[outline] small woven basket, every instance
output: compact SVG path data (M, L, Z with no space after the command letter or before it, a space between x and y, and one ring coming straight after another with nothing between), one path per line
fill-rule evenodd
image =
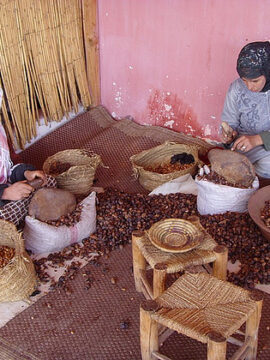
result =
M14 301L27 300L36 288L37 284L37 278L33 262L25 250L24 245L24 241L22 237L22 233L19 233L13 223L0 219L0 246L7 246L15 249L15 253L13 257L6 266L0 268L0 302L9 302Z
M172 142L167 141L163 144L130 157L131 162L133 167L134 174L139 181L142 186L147 190L151 191L162 184L188 173L194 175L197 171L199 161L198 156L198 148L194 146ZM194 159L194 163L189 167L185 169L177 171L172 172L167 174L161 174L145 170L145 168L158 166L159 165L169 164L172 156L184 152L193 155Z
M70 149L61 151L51 156L46 159L43 165L43 171L48 174L52 175L56 179L58 187L65 190L69 191L75 195L87 195L90 193L94 178L97 166L102 163L102 161L100 156L89 151L85 149ZM66 171L58 175L50 174L50 169L52 164L56 161L62 163L68 163L72 166Z
M187 220L175 218L169 218L171 219L162 220L152 225L150 229L146 232L152 244L161 250L164 251L176 253L180 253L188 251L198 246L203 238L203 233L193 224Z

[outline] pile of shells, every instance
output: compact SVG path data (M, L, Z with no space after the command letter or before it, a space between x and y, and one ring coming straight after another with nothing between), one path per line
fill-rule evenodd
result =
M194 162L189 164L180 164L179 162L177 163L173 163L175 164L170 163L159 165L144 167L144 170L161 174L166 174L183 170L188 168L194 165Z
M0 245L0 268L2 268L6 266L14 256L15 254L15 249L7 246L2 245L1 247Z
M268 200L269 201L265 201L265 205L261 210L261 215L260 213L262 221L264 222L267 227L270 227L270 201Z

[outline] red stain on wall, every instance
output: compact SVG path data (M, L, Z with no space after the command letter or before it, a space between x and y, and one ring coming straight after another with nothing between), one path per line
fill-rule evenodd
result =
M195 136L203 136L201 127L197 120L197 116L192 109L191 106L182 101L177 95L172 93L168 91L167 92L156 90L151 95L148 101L147 117L147 121L149 124L163 127L167 127L179 132L181 132Z

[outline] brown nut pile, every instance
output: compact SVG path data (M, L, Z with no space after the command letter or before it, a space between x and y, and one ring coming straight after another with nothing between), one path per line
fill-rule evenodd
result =
M80 219L83 206L84 205L78 204L75 210L72 212L68 214L62 216L57 220L50 220L46 221L47 224L52 225L58 227L64 225L68 226L72 226L79 222L80 220Z
M69 163L63 163L59 161L54 161L50 166L49 173L50 175L57 176L67 171L72 165Z
M157 221L168 218L186 218L191 215L198 215L202 225L218 244L227 246L229 250L229 258L233 264L238 259L241 263L241 268L237 274L231 273L228 279L238 285L247 288L253 288L255 284L260 283L266 284L270 282L270 243L262 236L260 231L248 214L229 212L222 214L200 216L196 208L196 196L184 194L175 194L150 196L142 194L129 194L113 189L108 189L103 193L98 194L97 213L97 226L96 233L83 241L83 245L75 244L56 254L52 254L47 258L34 262L41 281L48 281L48 276L44 267L47 259L57 266L61 266L65 260L70 260L77 256L89 259L91 253L95 252L101 255L105 255L115 248L120 248L124 245L131 242L131 232L137 229L145 230L150 228ZM65 289L64 285L69 275L68 274L61 278L61 286ZM98 258L94 258L90 263L99 266Z
M269 226L270 228L270 200L266 201L265 200L265 204L264 206L261 210L260 216L262 220L268 228Z
M0 248L0 268L2 268L6 266L14 256L15 254L15 249L7 246L1 245Z
M168 163L166 164L153 166L145 167L144 170L161 174L166 174L187 169L194 165L194 162L190 164L186 164L174 163L175 164Z
M201 177L199 177L200 179L209 181L217 184L230 186L231 187L242 188L246 188L245 186L235 183L231 183L229 182L222 176L213 171L212 170L209 174L205 174Z

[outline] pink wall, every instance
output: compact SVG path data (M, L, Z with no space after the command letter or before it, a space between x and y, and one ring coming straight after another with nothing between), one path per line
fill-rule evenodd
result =
M270 39L270 28L269 24L270 0L103 0L99 0L99 25L101 77L101 102L116 119L130 114L139 124L164 126L196 136L212 139L218 139L218 128L224 99L228 86L238 76L235 69L238 52L247 42Z

